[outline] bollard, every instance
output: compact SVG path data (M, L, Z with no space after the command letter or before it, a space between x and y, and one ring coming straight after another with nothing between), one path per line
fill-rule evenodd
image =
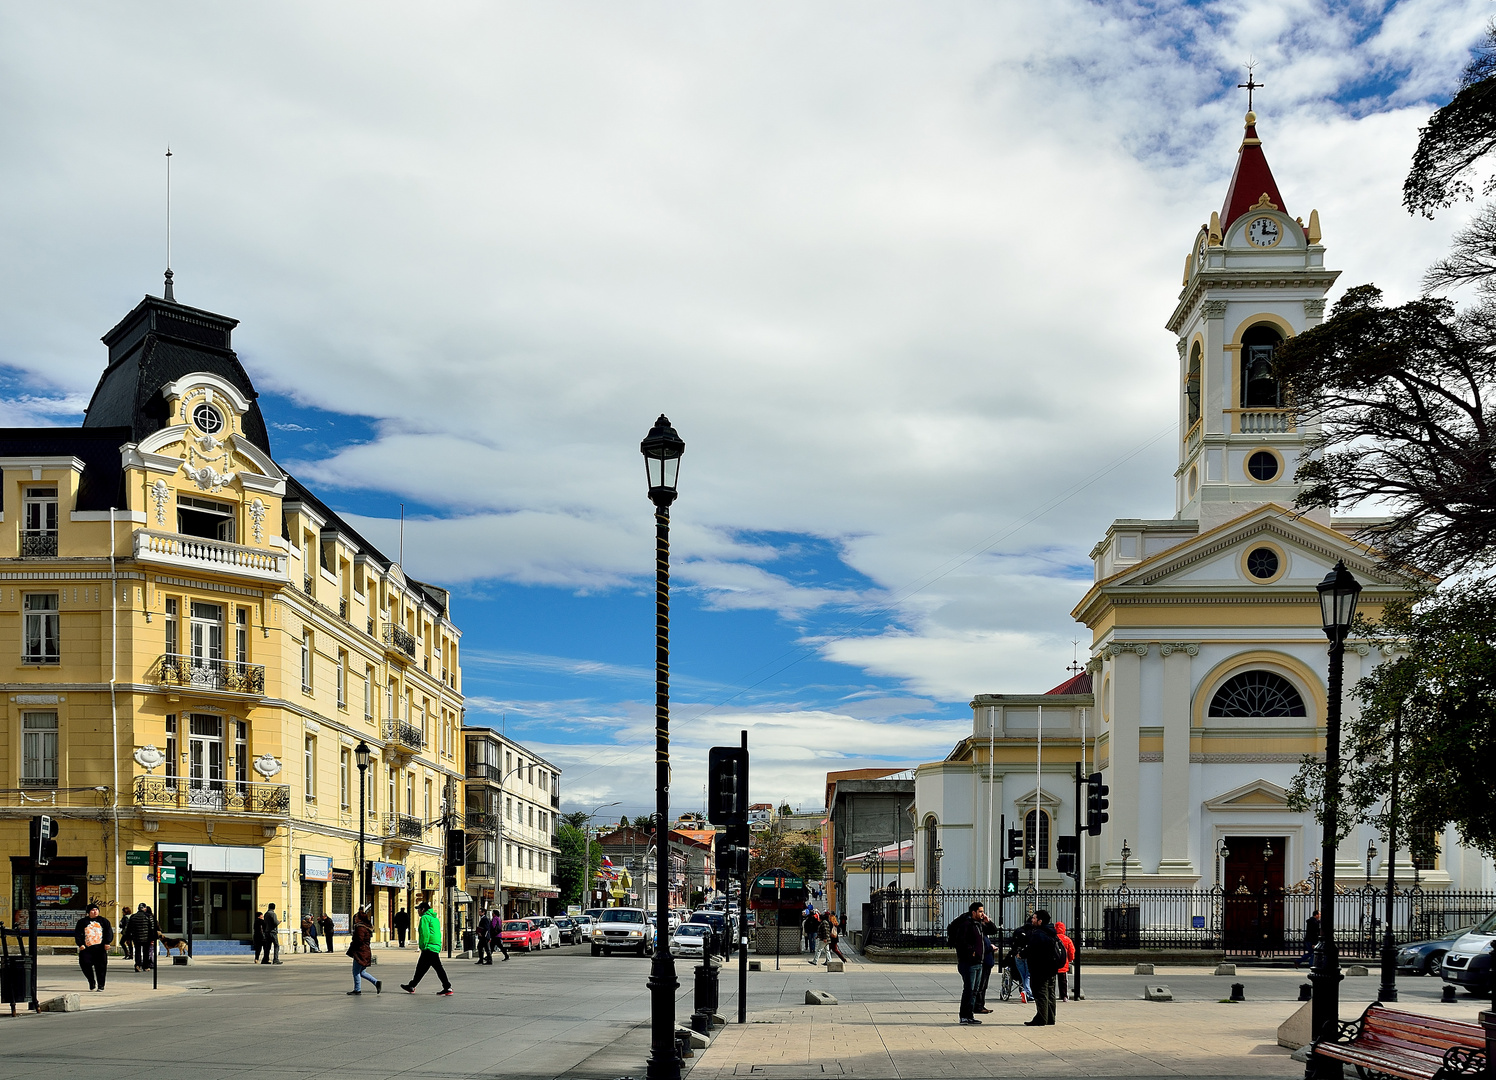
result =
M1312 996L1313 986L1309 983L1302 983L1299 987L1299 996L1298 1000L1302 1002L1307 1002L1312 1001Z
M1450 983L1444 985L1441 999L1442 1003L1456 1003L1456 987Z
M1244 984L1240 983L1232 983L1229 1000L1235 1002L1245 1002Z

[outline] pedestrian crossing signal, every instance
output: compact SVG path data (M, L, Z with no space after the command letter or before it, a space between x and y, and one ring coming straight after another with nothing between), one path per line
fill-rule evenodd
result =
M59 833L58 822L47 814L31 818L30 837L30 853L35 867L47 866L57 855L57 844L55 838Z
M1004 894L1016 894L1018 890L1018 879L1019 873L1017 868L1004 868L1003 885L1003 890Z

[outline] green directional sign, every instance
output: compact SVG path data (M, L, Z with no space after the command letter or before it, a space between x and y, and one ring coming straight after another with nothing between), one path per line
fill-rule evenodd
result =
M176 867L166 866L160 870L159 877L160 882L164 884L176 884L178 880Z
M188 864L188 853L184 852L172 852L169 851L161 853L161 861L164 866L185 868Z
M150 866L150 852L146 850L130 850L126 852L126 864L130 866Z
M794 875L769 875L765 874L756 879L755 886L762 889L803 889L805 886L802 878Z

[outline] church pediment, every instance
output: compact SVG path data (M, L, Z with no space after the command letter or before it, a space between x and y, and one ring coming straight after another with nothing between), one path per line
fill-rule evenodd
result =
M1023 809L1031 809L1037 804L1051 813L1059 808L1062 804L1060 797L1049 789L1042 789L1030 788L1027 792L1014 797L1014 805Z
M1214 811L1284 811L1289 809L1287 790L1264 779L1260 778L1204 802L1205 808Z

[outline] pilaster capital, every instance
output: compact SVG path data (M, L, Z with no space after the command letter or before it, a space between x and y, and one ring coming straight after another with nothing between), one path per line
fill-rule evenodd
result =
M1325 312L1326 302L1322 297L1318 299L1307 299L1302 302L1305 316L1309 318L1322 318Z
M1227 301L1221 300L1208 300L1203 302L1202 309L1205 318L1210 319L1223 319L1226 313L1227 307Z
M1150 649L1150 644L1146 642L1109 642L1102 650L1102 659L1111 659L1118 655L1131 653L1141 657L1146 657Z
M1166 657L1177 651L1183 652L1192 657L1197 656L1200 647L1198 642L1179 643L1175 642L1166 642L1159 645L1161 655Z

